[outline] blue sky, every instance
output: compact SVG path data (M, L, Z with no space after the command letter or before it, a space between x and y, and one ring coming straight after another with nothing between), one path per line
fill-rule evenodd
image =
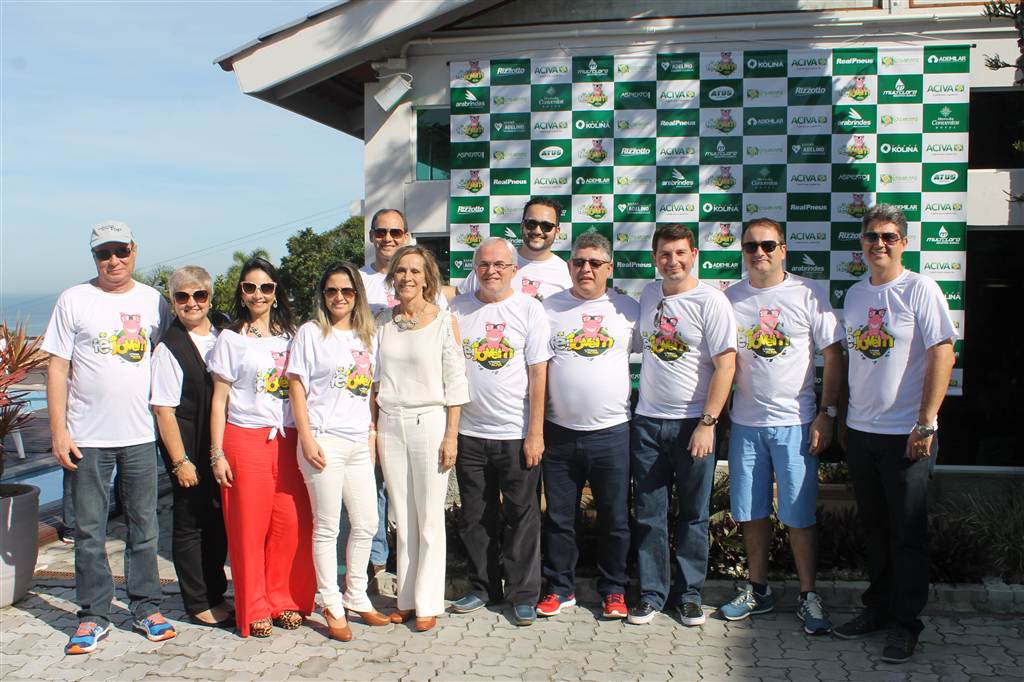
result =
M212 60L271 29L325 6L327 0L282 2L24 2L0 1L0 289L5 321L29 310L34 322L56 293L95 274L88 252L88 228L107 217L127 221L140 243L139 269L159 263L203 265L215 275L228 267L233 250L266 247L276 260L285 253L284 241L302 226L324 231L348 217L348 203L363 197L362 143L337 131L240 93L232 73L222 71ZM25 298L46 296L45 300L24 307ZM281 228L251 238L251 233L276 226ZM239 240L213 250L207 247L231 240Z

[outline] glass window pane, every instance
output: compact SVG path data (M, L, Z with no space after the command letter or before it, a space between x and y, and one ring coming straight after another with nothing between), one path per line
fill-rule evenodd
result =
M450 113L448 109L417 109L416 170L416 180L449 180L450 162Z

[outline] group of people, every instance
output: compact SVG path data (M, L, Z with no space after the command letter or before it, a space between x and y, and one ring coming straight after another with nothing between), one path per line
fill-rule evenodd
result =
M576 523L581 494L589 483L597 515L597 564L604 616L642 626L670 608L687 627L706 622L701 596L707 570L709 511L719 422L732 394L728 458L732 514L742 526L750 581L719 613L734 621L775 608L767 573L771 513L787 526L801 586L797 612L805 632L851 638L888 628L882 660L903 662L913 655L929 586L925 496L936 449L937 414L953 367L954 326L939 286L902 266L908 221L896 207L876 205L864 216L861 243L871 276L848 290L844 328L817 287L785 271L785 230L775 221L761 217L745 224L741 241L746 277L723 292L693 276L700 250L694 232L681 225L658 225L651 243L658 279L648 284L637 301L607 285L614 269L611 244L595 231L578 236L567 263L550 252L560 228L558 202L534 197L523 207L521 247L497 237L484 239L474 254L473 272L457 291L444 285L431 252L412 243L402 212L383 208L370 221L375 260L363 268L340 262L329 264L318 283L314 319L298 326L283 283L272 263L257 258L243 265L234 295L232 325L217 331L209 320L212 279L201 267L180 268L167 284L174 315L159 292L131 279L138 247L128 226L112 221L93 227L91 246L98 277L62 293L47 332L49 411L55 457L72 473L79 626L66 652L91 653L108 630L113 586L104 548L110 475L116 465L128 524L127 589L135 627L156 642L175 635L159 611L160 590L156 567L156 441L174 486L173 557L186 611L193 622L259 637L300 626L318 602L332 638L348 642L353 617L372 627L413 621L416 631L431 630L444 609L448 475L454 466L460 495L459 531L468 555L471 592L451 604L457 615L507 600L515 623L525 626L575 605ZM834 629L815 587L816 456L828 448L844 414L847 457L867 543L870 584L861 614ZM387 518L396 526L397 605L390 615L379 613L367 597L368 576L387 560ZM632 544L637 549L640 598L626 605L627 557ZM642 352L638 402L632 415L629 356ZM338 538L346 524L344 591L338 587ZM825 358L820 401L815 396L815 352ZM235 604L226 601L225 556L229 556Z

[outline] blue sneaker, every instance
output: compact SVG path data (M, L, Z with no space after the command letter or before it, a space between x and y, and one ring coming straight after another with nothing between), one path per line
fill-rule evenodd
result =
M133 628L140 631L151 641L155 642L164 641L176 637L176 632L172 625L158 612L145 618L133 622Z
M810 635L820 635L829 633L832 629L832 624L818 594L814 592L809 592L806 599L802 597L798 601L797 615L803 622L803 630Z
M751 585L747 585L734 599L720 608L720 612L725 619L732 621L736 621L745 619L752 615L767 613L774 609L774 597L769 586L765 595L759 595L754 592Z
M535 607L531 604L516 604L513 608L515 624L519 626L530 626L535 622L536 618Z
M77 630L71 638L65 648L65 654L69 655L86 654L91 653L97 649L99 641L107 636L111 625L102 626L95 622L88 621L79 623Z
M474 593L471 593L452 603L453 612L461 614L470 613L484 607L487 603Z

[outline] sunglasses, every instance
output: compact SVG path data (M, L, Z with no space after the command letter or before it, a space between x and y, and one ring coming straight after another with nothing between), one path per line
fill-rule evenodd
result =
M873 232L865 232L860 235L860 238L865 242L869 244L875 244L881 239L886 245L893 245L899 242L903 239L902 235L898 232L885 232L881 233Z
M501 273L514 264L499 261L497 262L493 262L481 261L475 266L478 271L483 272L489 271L492 267Z
M132 249L131 245L126 245L128 244L109 249L96 249L92 251L94 258L100 262L110 260L114 255L120 259L125 259L130 256Z
M349 287L325 287L323 290L323 295L327 298L334 298L341 296L347 299L354 298L356 295L356 289Z
M379 239L382 239L390 235L391 238L396 240L401 238L405 234L406 230L399 228L373 228L372 230L373 236Z
M270 295L275 292L277 284L274 282L266 282L258 285L252 282L244 281L239 284L241 289L244 294L251 295L256 293L257 289L265 295Z
M205 304L209 299L209 291L205 290L197 290L191 293L184 291L176 291L173 295L173 299L176 304L182 305L187 304L190 298L194 300L196 304Z
M759 248L765 253L768 254L773 252L781 245L779 242L772 240L744 242L742 245L742 250L748 254L755 254Z
M528 231L532 230L539 229L545 234L549 233L559 226L548 221L540 221L533 219L525 219L522 223L523 227Z
M601 267L610 263L611 261L595 259L573 258L569 262L574 267L578 269L582 268L585 265L589 265L592 270L596 270Z

